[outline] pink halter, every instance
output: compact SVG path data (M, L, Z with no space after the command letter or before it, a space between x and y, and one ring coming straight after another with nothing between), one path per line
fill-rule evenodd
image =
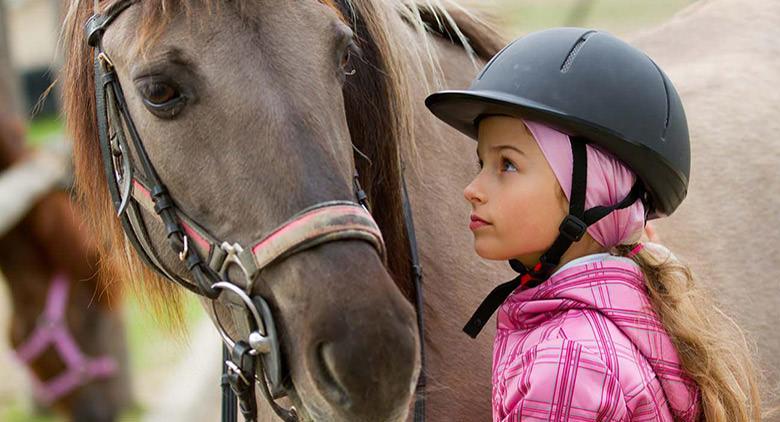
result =
M65 318L65 311L68 300L69 280L63 275L57 275L52 282L49 291L46 306L38 326L28 340L23 343L16 351L16 355L19 360L28 365L37 358L51 346L58 352L67 368L65 372L47 381L43 382L33 375L36 394L42 404L49 405L81 386L96 379L104 379L116 373L118 366L115 360L108 356L96 358L90 358L84 355L76 343L72 335L67 328Z
M609 206L618 203L630 192L636 179L636 175L621 162L609 153L592 144L586 146L587 156L587 184L585 208L589 209L596 206ZM639 240L645 221L645 209L642 201L636 201L633 205L621 210L615 210L588 228L588 233L601 245L608 248L618 245L633 243ZM525 124L535 139L553 171L568 200L571 194L573 158L569 136L540 123L524 120Z

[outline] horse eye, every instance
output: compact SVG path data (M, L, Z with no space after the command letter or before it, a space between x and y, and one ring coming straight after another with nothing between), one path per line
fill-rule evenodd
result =
M171 101L181 96L177 89L169 84L162 82L150 82L140 85L141 92L145 100L154 105L162 105Z
M144 105L154 114L162 118L172 118L180 111L184 103L185 98L176 86L167 82L156 80L142 81L138 86Z
M161 104L169 101L178 96L177 92L174 88L169 85L163 84L154 84L150 89L147 97L149 101L157 104Z

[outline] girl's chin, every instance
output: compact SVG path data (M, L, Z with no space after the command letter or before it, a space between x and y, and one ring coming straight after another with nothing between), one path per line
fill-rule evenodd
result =
M496 248L492 248L488 246L484 245L480 245L479 242L475 242L475 251L477 255L484 259L489 260L493 260L497 261L510 259L512 255L507 255Z
M525 264L527 262L537 262L540 255L540 253L532 253L527 255L514 253L510 253L506 250L495 245L489 244L486 242L481 242L475 238L474 248L477 255L483 259L497 261L506 261L512 259L516 259Z

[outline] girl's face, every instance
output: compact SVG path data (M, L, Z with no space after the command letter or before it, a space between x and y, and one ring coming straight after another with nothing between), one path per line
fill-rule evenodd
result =
M515 258L527 266L532 266L551 245L559 233L558 228L561 222L568 213L568 203L552 170L534 138L520 119L502 116L483 118L479 126L477 154L480 168L475 178L464 190L464 197L472 205L471 228L473 232L476 253L484 259L504 260ZM478 220L482 220L487 224L481 224Z

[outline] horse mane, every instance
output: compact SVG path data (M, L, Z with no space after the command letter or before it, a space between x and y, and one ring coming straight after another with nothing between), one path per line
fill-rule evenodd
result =
M349 19L361 51L361 57L352 64L356 73L348 78L344 88L345 111L353 145L359 152L354 162L361 177L360 181L373 206L372 213L384 236L388 253L388 270L406 297L413 301L414 289L411 273L411 262L403 209L403 167L412 172L416 163L416 140L414 128L414 117L420 106L412 103L420 87L417 81L423 80L424 87L430 92L441 79L434 38L443 37L464 48L474 61L490 59L504 45L503 41L490 26L473 13L450 2L450 9L442 6L440 1L428 1L423 4L400 1L390 2L375 0L341 0L342 14ZM391 13L398 13L402 21L410 26L415 40L408 39L408 33L398 30L398 18Z
M136 290L137 296L165 323L176 329L183 327L181 311L181 292L144 265L133 248L126 243L121 224L115 215L102 165L97 124L92 48L87 45L83 29L93 13L94 2L90 0L69 0L60 37L64 58L61 81L62 104L66 129L73 142L73 148L77 203L83 210L85 223L96 238L96 245L101 257L99 268L100 276L107 280L121 280L123 287L128 283ZM172 7L167 0L140 2L144 9L144 20L146 24L138 31L150 38L166 21L164 9ZM112 0L100 2L103 9L110 7Z
M414 110L418 107L411 102L416 90L415 81L426 75L436 78L439 66L432 37L444 36L463 46L474 59L487 59L498 51L500 39L488 25L462 7L442 6L442 0L427 0L423 6L413 2L372 0L318 0L338 10L356 33L363 55L354 63L357 73L350 78L344 89L345 107L353 144L368 160L356 157L356 166L361 175L361 182L374 206L373 214L387 242L389 271L407 297L412 298L413 288L409 275L411 270L403 213L401 154L415 156ZM140 262L135 251L125 243L120 223L115 216L100 160L93 78L92 54L84 39L83 27L93 12L93 1L70 0L61 37L65 54L62 82L63 106L67 118L66 126L74 142L77 190L84 205L89 211L89 224L101 238L102 251L112 264L104 269L121 269L117 276L136 281L145 280L146 297L157 311L178 318L172 302L178 300L180 290L163 280ZM219 7L215 0L193 0L176 2L175 8L166 0L140 2L143 26L138 30L140 39L153 39L177 11L189 12L193 5L203 2ZM412 27L414 35L423 38L422 48L405 50L412 43L405 32L398 29L399 16ZM239 8L250 5L241 3Z

